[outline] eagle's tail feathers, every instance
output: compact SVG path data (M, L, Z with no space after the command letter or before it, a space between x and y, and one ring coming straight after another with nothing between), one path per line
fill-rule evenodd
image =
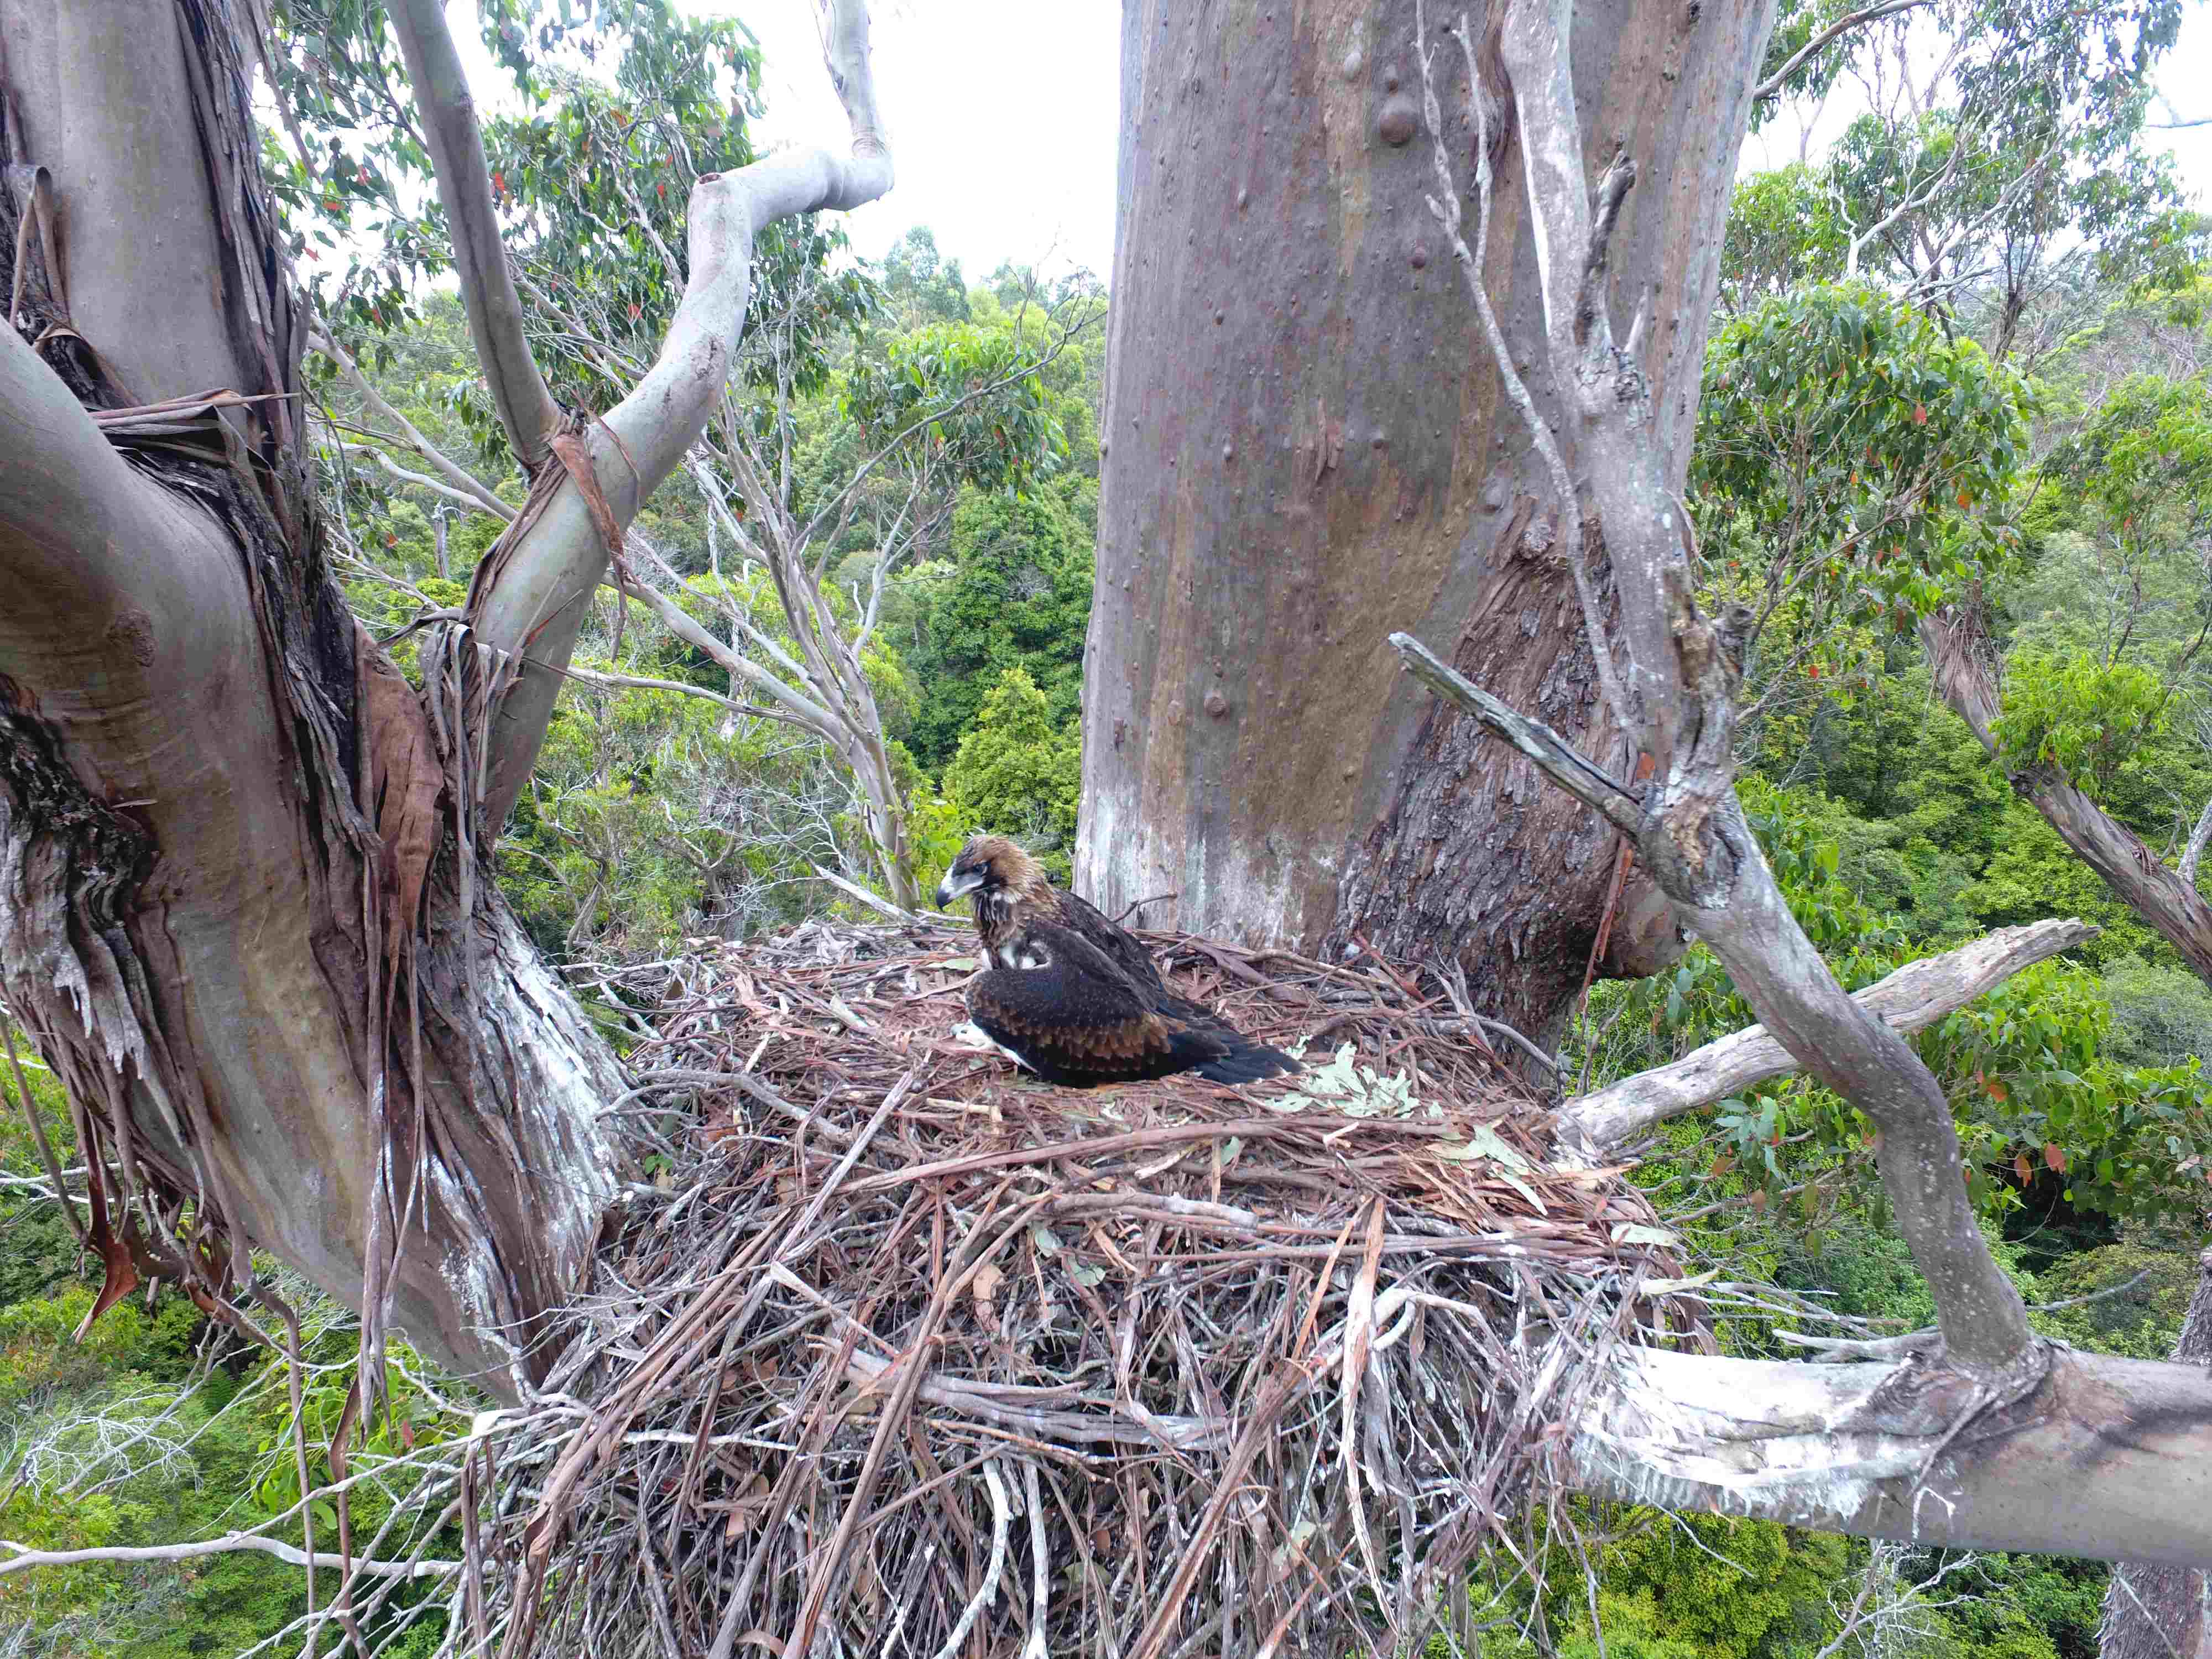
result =
M1297 1060L1269 1045L1247 1039L1236 1033L1223 1031L1230 1052L1222 1057L1195 1066L1196 1074L1216 1083L1237 1084L1255 1082L1274 1076L1297 1073L1301 1068Z

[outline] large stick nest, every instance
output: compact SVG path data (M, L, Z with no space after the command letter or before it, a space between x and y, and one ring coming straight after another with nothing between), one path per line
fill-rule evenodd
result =
M667 1160L604 1255L600 1284L575 1313L542 1400L586 1419L549 1449L485 1553L526 1563L472 1619L509 1625L507 1651L956 1655L1320 1653L1407 1647L1451 1613L1462 1564L1492 1537L1520 1541L1557 1492L1547 1461L1613 1343L1692 1324L1666 1285L1680 1273L1644 1199L1607 1173L1547 1166L1547 1109L1463 1018L1400 975L1154 936L1177 986L1271 1042L1309 1041L1307 1075L1236 1090L1186 1077L1091 1092L1042 1086L955 1037L975 941L945 931L808 927L792 935L654 969L655 1034L633 1057L646 1085L619 1106Z

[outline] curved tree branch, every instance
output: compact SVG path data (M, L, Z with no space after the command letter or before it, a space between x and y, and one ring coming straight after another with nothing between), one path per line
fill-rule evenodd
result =
M83 713L121 705L156 723L163 713L137 690L172 650L211 647L222 605L211 600L208 580L229 586L235 556L217 544L211 523L134 471L67 387L11 328L0 327L0 589L33 600L0 605L0 673L38 686L86 688ZM223 636L251 631L242 614L233 614ZM153 739L151 724L136 736L118 736L124 748Z
M455 260L477 354L511 446L527 476L533 477L550 457L550 443L560 416L524 337L522 311L507 262L474 104L439 0L393 0L388 9L417 101L453 240Z
M687 240L691 276L656 362L634 390L601 421L580 436L617 529L623 527L700 436L727 380L750 298L750 266L755 240L764 227L797 213L860 206L891 188L894 170L876 108L869 57L867 15L862 0L829 0L828 66L845 105L852 131L852 154L842 160L819 150L780 154L735 173L702 177L691 194ZM497 710L484 809L487 838L495 831L530 774L588 603L605 574L611 554L580 490L566 481L519 538L489 554L470 610L477 640L522 659L521 673Z
M2212 908L2191 879L2167 867L2142 840L2075 787L2062 769L2046 762L2020 768L2007 763L1993 730L2002 709L2001 695L1982 653L1978 626L1970 614L1955 609L1923 622L1922 635L1939 694L1967 726L1992 759L2004 767L2015 791L2034 805L2060 837L2144 923L2166 938L2197 975L2212 985Z
M1791 76L1837 39L1867 24L1917 9L1927 3L1929 0L1883 0L1880 3L1850 14L1816 35L1796 53L1778 70L1754 88L1751 95L1755 101L1771 98L1781 91Z

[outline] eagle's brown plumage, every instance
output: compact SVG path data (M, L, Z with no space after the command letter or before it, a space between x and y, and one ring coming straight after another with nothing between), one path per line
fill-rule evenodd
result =
M994 1042L1048 1081L1080 1085L1161 1076L1191 1069L1216 1082L1245 1082L1299 1069L1287 1054L1244 1037L1209 1010L1169 991L1143 945L1081 898L1053 887L1035 858L1002 836L977 836L965 846L937 890L939 908L963 895L973 896L978 935L988 963L968 988L969 1017Z

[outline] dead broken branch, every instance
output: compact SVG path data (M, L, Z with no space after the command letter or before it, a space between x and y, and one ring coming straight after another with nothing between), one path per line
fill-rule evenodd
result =
M1698 1109L1799 1067L1797 1060L1764 1026L1754 1025L1716 1041L1675 1061L1565 1103L1559 1112L1560 1140L1596 1162L1661 1121ZM1906 964L1854 998L1900 1033L1926 1030L2024 969L2093 938L2100 930L2076 919L2045 921L1999 931L1952 951Z

